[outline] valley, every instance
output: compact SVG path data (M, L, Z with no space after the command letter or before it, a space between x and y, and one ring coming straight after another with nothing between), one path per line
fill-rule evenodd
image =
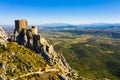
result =
M120 66L120 38L118 37L120 34L120 32L117 30L108 30L102 31L104 30L98 30L98 31L93 29L92 31L92 28L89 32L89 30L58 30L42 32L42 36L46 37L46 38L50 44L54 45L55 49L58 53L63 53L67 61L73 69L77 70L79 73L79 77L81 76L85 77L89 79L96 80L110 79L111 80L119 80L120 78ZM114 33L114 37L113 35ZM116 34L118 35L115 35Z

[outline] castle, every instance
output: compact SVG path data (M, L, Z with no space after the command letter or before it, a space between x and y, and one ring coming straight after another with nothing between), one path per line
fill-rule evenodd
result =
M50 46L48 44L44 39L40 38L40 35L38 35L38 30L36 26L32 26L31 28L28 28L28 24L27 20L22 19L20 20L15 20L15 24L14 35L13 40L17 42L18 44L23 45L32 49L39 53L40 51L41 53L41 49L44 48L45 51L49 52L50 50L49 51Z

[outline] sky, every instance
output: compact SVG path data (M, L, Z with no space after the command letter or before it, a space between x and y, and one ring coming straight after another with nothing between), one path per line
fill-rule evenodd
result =
M0 25L10 24L14 24L14 20L19 19L24 19L28 20L29 25L30 24L34 24L38 25L39 24L56 23L62 23L77 24L81 24L98 23L120 23L120 0L0 0Z

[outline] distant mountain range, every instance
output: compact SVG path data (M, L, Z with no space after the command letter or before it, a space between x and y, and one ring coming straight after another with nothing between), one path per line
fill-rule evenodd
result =
M48 26L46 27L50 26L48 27L61 26L66 26L70 25L79 26L97 26L110 25L120 25L120 23L97 23L85 24L78 24L74 25L76 24L63 23L51 23L47 24L43 24L39 26Z
M39 29L58 29L56 30L61 29L59 30L64 29L120 29L120 23L111 24L113 23L109 24L111 23L100 23L86 24L82 24L76 25L64 23L49 23L51 24L47 24L35 25L38 26ZM0 25L5 31L10 32L14 30L14 25ZM31 26L30 24L29 26Z
M114 25L120 25L120 23L97 23L85 24L78 24L78 25L66 23L49 23L47 24L41 24L37 26L41 26L51 27L62 26L66 26L70 25L74 26L72 25L77 26L97 26L95 27L99 26L103 26ZM0 25L0 26L7 27L13 27L15 25ZM31 26L30 24L29 26Z
M116 23L116 24L108 24L109 23L79 24L79 25L72 25L72 24L58 24L56 23L56 24L50 24L50 25L49 24L43 25L42 26L44 29L60 29L61 30L61 29L120 29L120 23ZM40 26L41 26L41 25Z
M63 23L49 23L47 24L43 24L39 26L51 27L62 26L72 25L73 24Z

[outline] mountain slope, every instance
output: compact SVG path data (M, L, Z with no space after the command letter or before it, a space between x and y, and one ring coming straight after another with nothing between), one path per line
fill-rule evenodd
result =
M2 78L4 75L4 78L11 79L21 75L25 74L29 72L35 72L43 69L46 68L47 64L42 58L42 57L36 54L30 50L22 46L20 46L16 43L7 43L7 47L5 47L1 45L0 50L0 58L1 56L0 61L1 66L0 68L0 72L2 72L0 75L2 75Z

